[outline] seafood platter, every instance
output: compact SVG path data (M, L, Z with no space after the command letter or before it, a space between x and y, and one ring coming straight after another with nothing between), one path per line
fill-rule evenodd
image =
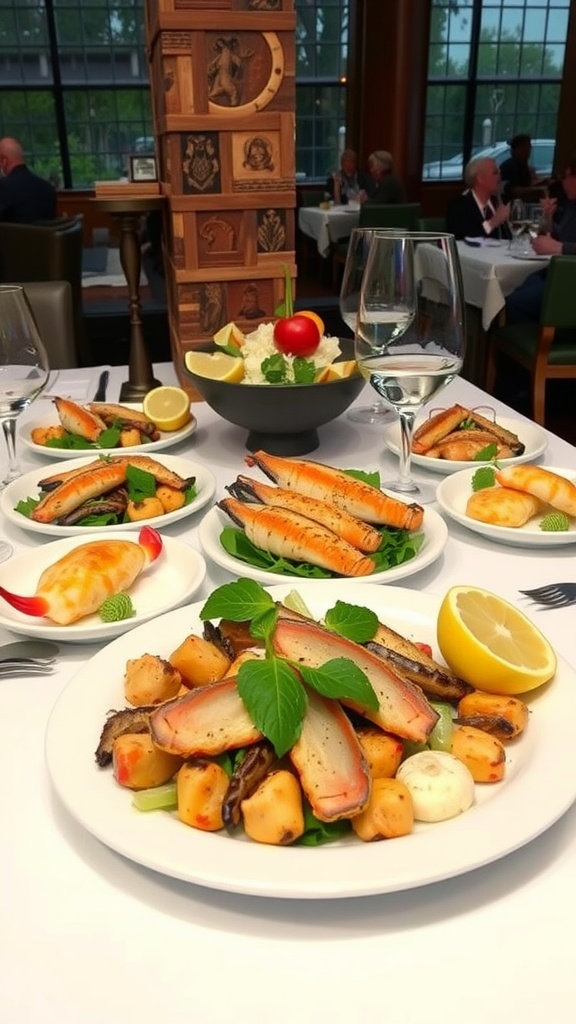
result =
M232 573L246 575L265 583L281 582L287 575L321 580L333 576L345 576L353 583L390 582L417 572L440 557L447 540L447 527L437 512L386 493L369 481L314 461L277 457L261 450L245 457L246 464L266 478L267 482L243 473L227 486L228 494L203 519L199 528L199 537L204 553L214 562Z
M469 409L458 404L449 408L439 410L419 422L413 438L412 463L433 472L446 475L469 467L471 463L496 459L505 466L533 461L543 454L547 444L545 432L533 422L498 416L497 420L493 411L489 409ZM400 450L400 435L398 423L385 427L384 436L388 448L397 455Z
M214 476L204 465L180 457L161 454L154 458L148 455L123 453L107 456L100 455L54 464L47 468L33 470L7 486L0 495L0 511L10 523L31 532L56 536L71 536L98 531L109 525L119 530L128 530L148 524L163 527L196 513L213 499L216 487Z
M93 451L100 454L154 453L172 446L190 437L196 429L196 419L192 414L183 426L173 431L162 431L144 415L140 406L98 402L82 405L65 398L54 398L54 413L26 421L19 426L18 443L37 454L53 459L77 458L84 451Z
M470 530L499 543L523 547L553 548L576 543L576 474L574 470L526 465L483 468L474 470L467 469L445 479L437 489L437 501L444 512L452 519Z

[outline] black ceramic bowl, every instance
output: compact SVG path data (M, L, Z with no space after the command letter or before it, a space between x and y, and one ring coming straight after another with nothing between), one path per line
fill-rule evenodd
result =
M334 420L350 406L365 385L364 379L358 375L331 382L305 385L258 385L224 382L203 377L191 372L185 367L186 374L208 405L225 420L247 430L246 448L251 451L262 449L272 454L287 456L303 455L312 451L320 445L317 428ZM341 354L340 359L354 359L354 342L343 338L340 342Z

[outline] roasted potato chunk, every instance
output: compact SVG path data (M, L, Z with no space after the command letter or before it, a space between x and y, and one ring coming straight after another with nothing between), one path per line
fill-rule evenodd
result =
M394 777L403 757L404 748L401 740L378 729L367 727L363 727L356 730L360 744L362 748L373 779Z
M177 793L178 815L181 821L190 826L205 831L216 831L223 828L222 806L229 784L228 775L221 766L214 762L201 760L183 764L177 776Z
M470 726L456 726L452 733L451 753L467 766L475 782L482 783L492 783L501 781L504 775L506 758L505 750L501 742L495 737L477 728Z
M458 705L458 719L465 719L483 718L496 720L494 727L480 726L503 742L514 738L522 733L528 724L529 713L527 705L520 699L512 696L496 695L485 692L476 691L462 698ZM510 725L511 729L498 729L498 719L503 719ZM476 725L474 720L462 724Z
M165 513L171 512L179 509L185 505L185 492L165 485L159 485L156 490L156 497L161 503Z
M127 502L126 515L131 522L137 522L145 519L154 518L164 515L165 511L163 506L157 497L149 497L137 502L130 500Z
M302 794L299 782L292 773L286 770L280 770L271 773L262 781L253 795L240 803L246 835L258 842L273 845L288 845L303 834L305 826L302 802Z
M364 841L369 842L393 838L409 834L412 830L414 822L414 812L412 798L408 787L401 781L391 778L378 778L373 781L370 799L362 812L351 819L352 828L358 837Z
M135 706L141 706L159 704L176 696L179 692L182 682L181 676L177 669L168 661L156 655L145 654L139 658L127 660L124 678L124 690L127 701Z
M170 780L182 764L182 759L178 756L166 753L155 746L149 734L124 734L115 739L112 757L114 777L119 785L134 790L145 789L161 785Z
M169 657L170 663L179 671L183 681L189 688L206 685L223 678L228 672L231 660L214 644L197 635L189 635Z

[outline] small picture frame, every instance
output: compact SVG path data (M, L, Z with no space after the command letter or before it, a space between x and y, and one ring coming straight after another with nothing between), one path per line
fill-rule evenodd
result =
M157 165L155 156L149 155L134 154L129 156L129 180L134 183L145 182L156 182L158 179Z

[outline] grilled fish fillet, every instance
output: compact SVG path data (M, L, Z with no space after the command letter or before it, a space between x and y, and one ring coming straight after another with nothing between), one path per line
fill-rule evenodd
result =
M41 523L51 523L70 513L90 499L95 498L117 487L124 482L126 475L126 463L109 464L105 463L89 471L73 477L44 496L31 514L32 520Z
M457 404L447 409L441 410L430 418L415 431L412 444L412 451L417 454L426 455L429 449L455 430L469 415L469 410Z

